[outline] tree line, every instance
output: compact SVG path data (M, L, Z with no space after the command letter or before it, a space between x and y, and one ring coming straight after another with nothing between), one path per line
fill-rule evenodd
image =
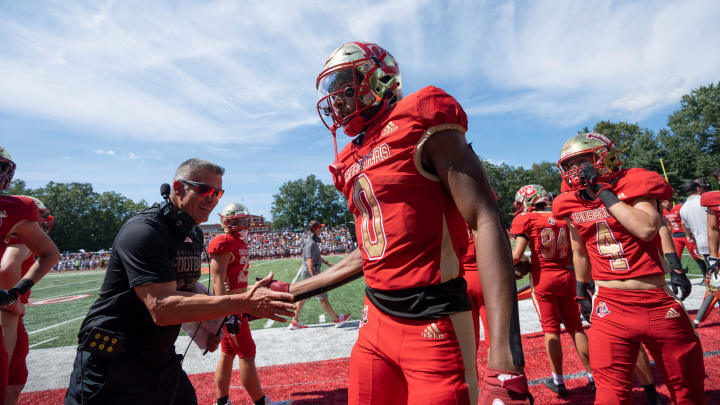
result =
M684 181L705 177L717 187L716 181L709 176L712 171L720 166L720 82L697 88L682 97L679 109L668 116L668 127L656 132L633 123L623 122L599 121L593 128L578 128L578 132L594 131L604 134L617 142L624 167L642 167L663 174L660 158L662 159L669 182L677 190ZM144 200L135 202L115 192L96 193L88 183L49 183L44 187L34 189L28 188L23 180L16 179L4 194L28 195L40 198L55 216L55 222L50 235L61 251L96 250L109 248L117 232L126 219L149 206ZM302 230L311 219L316 219L329 226L347 225L352 230L354 219L347 209L347 200L331 185L325 184L314 175L284 183L273 197L271 211L274 229ZM529 168L490 163L481 159L491 186L498 196L498 204L505 223L510 225L514 211L512 205L516 191L525 184L539 184L549 191L559 193L561 178L555 162L536 162Z

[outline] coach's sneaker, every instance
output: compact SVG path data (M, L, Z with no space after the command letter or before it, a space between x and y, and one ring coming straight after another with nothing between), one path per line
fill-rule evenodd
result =
M337 328L341 327L348 319L349 321L350 313L346 313L348 314L342 314L338 316L338 320L333 322L333 323L335 326L335 328Z
M308 327L304 325L298 321L294 320L291 320L288 326L289 329L292 330L307 328Z
M567 398L568 393L567 389L564 383L557 384L556 385L552 379L552 378L544 380L544 385L552 391L556 393L559 397L563 398Z

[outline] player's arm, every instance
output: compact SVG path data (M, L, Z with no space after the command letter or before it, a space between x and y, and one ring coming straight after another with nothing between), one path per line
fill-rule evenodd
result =
M720 248L720 230L718 222L718 217L712 209L708 209L707 220L707 226L708 240L710 252L710 256L714 257L718 257L719 252Z
M15 228L13 232L38 258L25 275L11 290L17 296L24 294L36 283L51 270L54 265L60 260L60 254L55 244L43 230L37 222L24 222Z
M309 272L311 276L313 276L315 275L314 270L314 265L313 261L311 257L310 256L307 260L306 258L306 264Z
M288 285L285 283L272 283L278 287L271 287L279 290L288 289L293 296L295 301L299 301L340 286L356 279L362 276L362 266L363 260L361 251L356 249L346 256L340 261L321 273L313 277Z
M23 244L12 244L7 247L0 262L0 288L5 289L9 289L17 283L21 276L21 269L22 263L33 253Z
M685 220L681 218L681 222L685 231L686 237L688 241L694 244L696 243L695 238L693 234L692 229Z
M213 281L213 285L214 295L220 296L228 294L225 283L228 265L232 260L232 252L221 252L223 253L214 254L211 259L210 264L210 270Z
M573 264L576 281L580 283L589 283L591 276L591 268L590 261L585 242L576 227L571 223L569 218L566 218L570 235Z
M513 264L517 265L521 260L525 253L524 253L526 249L528 244L528 240L526 235L522 234L516 236L515 241L514 247L512 253L513 260Z
M286 320L280 316L292 316L294 307L291 302L292 298L290 294L271 290L267 287L272 280L273 275L271 272L267 277L257 282L246 293L220 296L213 296L177 291L176 281L144 284L134 287L134 291L148 309L155 323L160 326L179 324L185 322L208 320L238 313L248 313L257 318L268 318L282 322Z
M519 341L519 327L516 310L517 304L512 256L509 241L499 211L480 161L467 143L463 134L457 130L451 129L434 134L426 143L423 150L423 164L433 167L441 181L452 197L458 209L472 230L475 241L478 272L483 289L491 336L488 362L488 366L495 369L521 372L524 361ZM517 327L517 333L511 333L511 328ZM511 325L514 318L515 324Z
M657 203L655 199L647 198L639 198L630 205L618 200L617 202L607 207L611 214L630 232L635 236L644 241L652 240L657 234L660 228L661 222L661 217L657 209Z

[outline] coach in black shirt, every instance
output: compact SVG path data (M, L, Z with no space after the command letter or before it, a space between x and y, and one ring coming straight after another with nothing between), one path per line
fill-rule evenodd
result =
M205 222L221 196L223 168L202 159L191 159L181 164L175 174L168 202L154 206L128 220L116 236L104 281L97 300L90 308L79 332L79 347L64 404L198 404L194 389L181 366L182 356L175 353L174 345L182 322L208 320L238 313L248 313L256 317L285 321L279 315L292 316L291 295L272 291L264 287L272 280L272 274L257 283L244 294L213 297L191 292L200 277L203 234L195 225ZM211 336L207 342L208 349L215 350L220 340Z

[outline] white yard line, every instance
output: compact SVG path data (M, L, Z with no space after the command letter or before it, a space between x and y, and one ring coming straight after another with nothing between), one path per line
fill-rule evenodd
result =
M62 295L53 297L49 297L37 298L30 300L30 303L33 303L39 301L57 298L66 297L70 295L73 295L82 293L87 292L91 292L95 291L96 292L100 290L98 288L94 288L92 289L85 290L79 291L75 291Z
M44 290L42 289L57 288L72 285L81 284L100 281L100 279L92 279L94 280L89 280L78 282L69 283L50 286L40 287L34 287L33 286L32 291Z
M297 280L301 273L302 267L302 265L301 265L292 281L290 282L291 284ZM268 320L264 326L264 328L271 328L275 321L271 319L268 319Z
M41 332L69 323L85 318L86 315L85 315L65 321L40 329L28 332L28 335L32 335Z
M59 337L52 337L54 338L47 339L37 343L30 345L29 348L33 348L49 342L57 339Z

